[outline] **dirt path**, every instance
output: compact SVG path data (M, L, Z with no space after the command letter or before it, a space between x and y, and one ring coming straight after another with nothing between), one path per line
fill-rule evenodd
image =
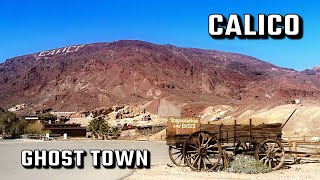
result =
M222 172L193 172L190 168L186 167L170 167L167 165L162 165L152 166L151 169L136 170L133 174L124 180L147 180L151 178L154 180L171 179L191 180L196 179L206 180L213 179L260 179L258 180L265 179L276 180L297 179L301 180L302 179L311 179L318 180L320 177L320 163L310 163L304 164L292 165L290 169L286 169L275 171L265 174L241 174Z

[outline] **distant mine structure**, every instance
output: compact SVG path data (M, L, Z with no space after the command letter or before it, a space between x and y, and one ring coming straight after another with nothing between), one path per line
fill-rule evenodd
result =
M301 100L300 99L296 99L294 100L290 100L286 101L286 104L301 104Z
M19 111L24 109L28 107L28 106L24 104L20 104L18 105L17 105L13 107L8 109L8 111L13 112Z
M87 118L91 115L91 118L102 117L106 120L111 128L116 128L121 130L120 139L134 139L140 136L148 136L159 132L165 129L165 118L156 114L151 113L143 106L116 105L111 107L105 108L99 108L89 111L82 112L76 114L79 116L84 116L81 118ZM75 118L71 118L72 122Z

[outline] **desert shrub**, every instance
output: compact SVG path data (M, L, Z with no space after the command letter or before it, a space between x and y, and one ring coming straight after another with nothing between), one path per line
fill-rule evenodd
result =
M46 133L43 130L43 124L39 122L34 122L27 124L27 125L25 129L25 132L28 134L41 134Z
M42 113L44 114L39 114L37 117L41 120L56 120L57 118L57 116L49 113Z
M272 169L266 166L261 162L257 160L252 156L244 155L237 155L230 163L230 165L227 171L237 173L255 174L264 173L270 172Z

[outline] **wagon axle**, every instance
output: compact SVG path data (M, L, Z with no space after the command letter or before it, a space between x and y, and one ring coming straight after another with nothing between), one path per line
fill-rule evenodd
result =
M273 152L267 152L267 156L270 160L271 159L275 158L275 153Z
M207 151L205 147L201 147L198 149L198 153L202 156L207 155Z

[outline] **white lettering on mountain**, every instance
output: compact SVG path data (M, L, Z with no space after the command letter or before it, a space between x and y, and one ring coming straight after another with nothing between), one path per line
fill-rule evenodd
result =
M49 50L40 52L38 56L41 57L53 56L59 54L69 53L78 51L81 48L85 46L86 45L79 45L77 46L70 46L63 48L53 50Z

